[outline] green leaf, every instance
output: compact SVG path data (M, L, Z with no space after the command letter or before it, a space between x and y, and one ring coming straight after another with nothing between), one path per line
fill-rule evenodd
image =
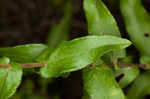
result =
M141 56L150 56L150 45L149 47L150 41L150 17L149 13L145 10L142 4L141 0L120 0L120 7L125 23L126 28L130 37L133 42L133 43L139 51L141 54Z
M10 63L11 67L9 68L0 68L0 99L7 99L12 96L15 92L21 81L22 75L22 69L20 65L16 63ZM6 63L4 62L6 61L2 62L0 63Z
M81 69L90 64L96 61L101 56L105 53L110 51L122 49L128 47L131 43L130 41L116 37L110 36L86 36L88 37L84 37L76 39L71 41L67 41L59 45L56 50L52 53L47 61L47 66L41 68L40 72L43 77L54 77L58 76L63 73L69 72Z
M119 36L120 38L120 32L117 25L115 20L114 18L109 11L105 5L101 0L84 0L84 8L86 16L88 23L88 28L89 34L96 35L108 35Z
M52 49L54 48L59 44L64 41L68 40L69 38L69 32L71 24L72 14L72 5L69 3L67 3L64 7L64 16L61 20L59 24L54 25L51 30L49 35L48 36L47 45Z
M130 88L127 94L127 98L130 99L144 99L144 96L149 95L150 95L150 71L149 71L142 73L136 80Z
M96 35L111 35L121 37L120 35L120 31L119 30L116 22L114 18L109 11L105 5L102 1L103 0L84 0L84 8L86 16L88 23L88 30L89 34ZM105 55L105 58L104 59L106 59L106 56L108 60L113 61L115 63L116 63L118 58L121 58L126 56L125 51L126 50L120 50L116 51L112 53L107 54L107 56Z
M84 69L83 74L84 85L84 89L86 93L86 98L82 98L85 99L125 99L125 97L121 89L115 80L113 74L112 74L110 69L101 61L99 61L94 64L93 63L93 67L89 67Z
M132 67L121 67L117 70L114 70L114 71L117 77L118 76L122 74L123 74L123 77L120 79L119 84L121 88L123 88L130 84L132 82L138 77L139 73L139 69L135 66L130 66Z
M39 56L39 55L48 47L42 44L29 44L27 45L23 45L12 47L4 48L0 48L0 56L5 56L9 57L12 61L18 62L20 63L33 62L35 58Z

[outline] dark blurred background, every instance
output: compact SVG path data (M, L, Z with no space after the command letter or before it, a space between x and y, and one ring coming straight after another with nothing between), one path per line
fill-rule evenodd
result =
M21 44L32 43L44 43L44 41L48 38L46 38L51 27L53 25L59 22L62 17L63 14L61 8L62 10L62 7L66 1L67 0L0 0L0 46L8 46ZM73 13L74 13L73 17L71 33L73 37L73 38L79 35L86 35L83 33L87 33L85 23L84 15L82 9L82 1L80 0L72 0L73 8Z
M0 47L14 46L16 45L32 43L45 43L48 34L50 30L53 25L58 23L62 17L63 15L62 6L68 1L66 0L0 0ZM78 72L73 72L67 79L63 78L59 78L55 79L49 84L48 83L47 93L43 95L43 94L40 93L40 85L38 81L40 79L38 75L37 74L33 74L25 75L23 78L23 82L18 90L19 91L23 88L25 83L29 78L33 81L35 86L33 88L33 94L36 93L44 97L39 99L54 99L53 94L54 95L59 96L55 98L55 99L59 99L58 97L62 99L80 99L82 95L82 82L81 73L80 71ZM87 26L86 22L82 5L82 0L71 0L71 1L73 8L73 17L70 34L70 39L76 38L78 37L87 35ZM121 32L123 37L129 37L126 33L125 29L120 12L119 7L119 0L103 0L112 13L116 19ZM150 0L142 0L142 2L145 8L150 12ZM25 97L24 99L30 99L26 97Z

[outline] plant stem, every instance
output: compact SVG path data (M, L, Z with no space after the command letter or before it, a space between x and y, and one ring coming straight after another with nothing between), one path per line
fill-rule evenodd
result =
M137 64L129 63L125 63L117 62L117 65L120 67L127 67L136 66L145 70L149 69L147 65L145 64ZM33 63L21 64L21 67L24 68L29 68L42 67L46 66L46 62L42 62L40 63ZM0 68L10 68L11 66L12 65L6 64L0 64ZM112 62L105 63L109 66L114 66L114 63L113 62Z
M149 69L147 65L145 64L139 64L129 63L125 63L117 62L117 65L120 67L127 67L136 66L140 68L145 70ZM107 62L109 63L105 63L110 66L114 66L114 63L112 62Z
M24 68L29 68L40 67L44 67L46 64L46 62L41 62L43 63L34 63L26 64L22 64L20 65Z
M39 63L30 63L24 64L20 64L22 68L31 68L40 67L44 67L46 64L46 62L43 62ZM11 66L12 65L6 64L0 64L0 68L10 68Z
M11 66L8 64L0 64L0 68L9 68Z

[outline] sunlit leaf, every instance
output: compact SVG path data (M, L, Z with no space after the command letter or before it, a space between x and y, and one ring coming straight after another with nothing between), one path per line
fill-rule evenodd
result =
M40 72L43 77L54 77L58 76L63 73L68 72L69 72L81 69L90 64L96 61L101 56L105 53L109 51L117 50L125 48L131 44L131 42L127 40L116 37L110 36L89 36L80 38L70 41L67 42L67 41L59 45L57 48L51 55L47 61L47 66L43 67Z

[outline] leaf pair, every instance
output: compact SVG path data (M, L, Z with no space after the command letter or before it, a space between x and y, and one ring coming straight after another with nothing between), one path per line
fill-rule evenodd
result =
M115 50L122 49L130 45L131 43L127 40L116 37L110 36L86 36L88 37L84 37L76 39L71 41L65 42L59 45L57 49L51 54L47 60L44 60L47 62L47 66L41 69L41 72L42 76L47 77L55 77L63 73L81 69L97 60L101 56L105 53L109 51ZM10 57L11 60L18 62L27 62L27 60L32 61L46 48L48 48L44 45L37 45L33 44L35 45L24 45L15 47L5 48L0 49L0 52L4 52L2 53L5 56Z
M65 42L59 45L56 50L52 53L47 61L47 66L43 67L40 72L42 76L47 77L55 77L60 75L63 73L69 72L81 69L94 62L107 52L115 50L117 50L125 48L131 44L128 40L122 39L117 37L109 36L89 36L80 38L67 42Z
M41 68L40 72L43 77L55 77L60 75L66 72L69 72L81 69L93 63L102 56L106 52L115 50L122 49L130 45L131 43L130 41L116 37L110 36L86 36L88 37L84 37L76 39L71 41L67 41L59 45L55 51L51 54L47 60L44 60L48 63L47 64L45 67ZM11 67L9 68L0 68L0 77L0 98L5 99L6 99L11 96L19 85L21 80L22 74L22 70L20 65L15 63L11 63L9 64L9 59L7 58L0 60L1 64L7 64L11 65ZM33 45L33 51L31 45L29 46L25 45L27 46L20 46L9 48L1 48L4 49L2 50L7 49L3 55L10 56L10 59L13 59L19 62L24 62L24 60L28 57L31 59L30 61L36 57L39 53L34 53L36 54L30 53L34 51L40 52L42 51L37 51L38 49L39 48L35 46L37 45ZM26 48L31 50L25 50L25 52L24 52L21 50L25 47L25 48L28 47L30 48ZM23 57L21 57L21 60L19 55L25 55L26 52L27 54L27 56ZM47 47L42 45L42 49ZM19 54L15 54L18 50ZM7 51L10 51L8 55ZM35 57L30 57L32 55ZM18 57L18 59L15 58ZM23 47L22 49L20 48Z

